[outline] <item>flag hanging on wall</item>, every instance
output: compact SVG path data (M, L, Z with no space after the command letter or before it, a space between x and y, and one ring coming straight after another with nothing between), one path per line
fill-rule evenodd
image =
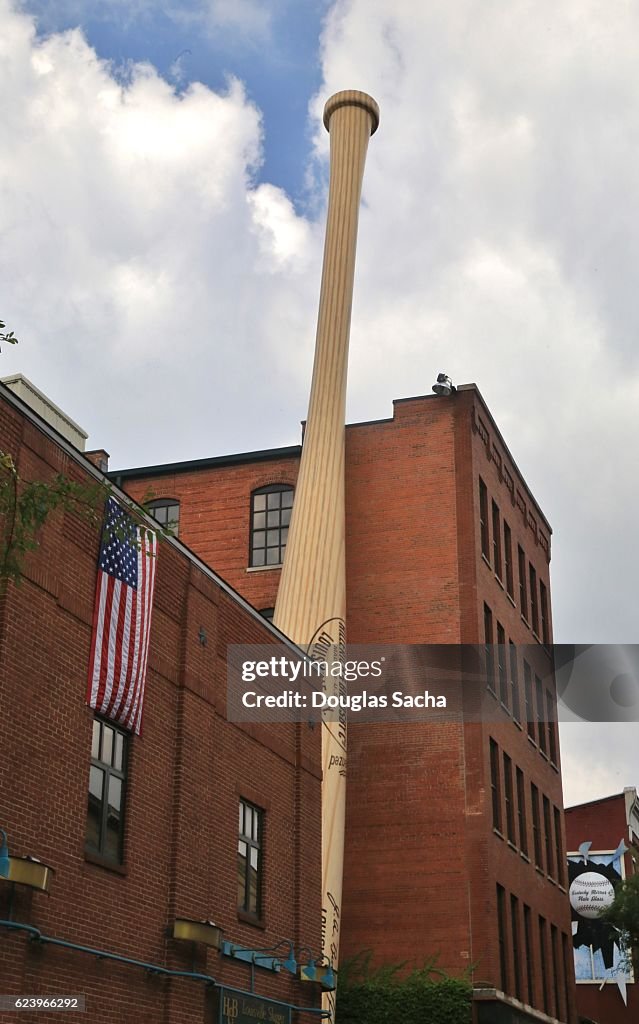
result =
M99 557L87 694L87 703L98 712L136 734L140 734L156 565L157 537L153 531L141 529L115 499L110 497L107 502Z

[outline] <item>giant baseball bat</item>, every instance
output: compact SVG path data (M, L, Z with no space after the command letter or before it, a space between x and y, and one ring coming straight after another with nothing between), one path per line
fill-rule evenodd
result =
M301 462L274 617L275 625L318 660L331 661L341 658L345 641L346 592L345 587L345 479L344 456L347 367L360 195L368 141L380 122L377 103L363 92L349 90L332 95L324 109L324 124L330 135L330 179L327 221L313 373ZM322 950L335 969L338 962L343 866L346 770L346 713L344 709L336 722L324 717L322 731ZM338 675L326 677L325 688L337 694L343 688ZM332 992L324 1005L334 1011Z

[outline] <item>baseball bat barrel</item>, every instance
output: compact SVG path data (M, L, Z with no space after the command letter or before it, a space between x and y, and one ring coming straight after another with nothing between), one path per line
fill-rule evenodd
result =
M334 94L325 105L324 124L330 134L330 176L327 221L312 383L299 474L274 616L274 624L317 660L340 660L345 642L346 594L345 565L345 419L347 368L360 197L368 141L379 125L379 109L374 99L362 92L351 90ZM341 711L339 716L325 715L322 730L322 952L335 968L338 962L343 866L346 769L346 712ZM325 690L338 694L344 686L339 676L330 676L325 681ZM323 1005L334 1012L334 997L331 992Z

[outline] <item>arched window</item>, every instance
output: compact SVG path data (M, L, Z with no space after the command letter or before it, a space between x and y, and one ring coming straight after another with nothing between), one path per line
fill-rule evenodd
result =
M180 506L177 499L169 498L161 498L149 502L146 507L150 515L163 527L169 532L176 536L178 535Z
M273 484L256 490L251 494L250 567L275 566L282 563L287 540L293 501L293 487L285 484Z

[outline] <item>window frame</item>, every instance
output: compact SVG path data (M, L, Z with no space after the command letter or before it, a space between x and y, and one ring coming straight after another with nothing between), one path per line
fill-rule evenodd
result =
M488 689L497 697L496 686L495 669L493 616L491 608L484 602L484 637L485 667Z
M492 519L493 547L493 568L496 576L501 582L502 576L502 557L501 534L501 519L499 507L493 498L491 507Z
M488 513L488 493L486 485L481 477L479 477L480 520L480 535L481 553L488 562L490 561L490 543Z
M520 610L522 618L527 622L528 620L528 604L527 591L528 583L526 575L526 555L521 545L518 545L518 564L519 586Z
M537 573L535 568L529 561L530 606L531 616L531 627L535 636L539 638L539 603L537 581Z
M527 822L527 818L525 798L525 780L523 770L518 766L516 766L516 779L517 809L519 848L522 854L528 858L529 852L528 843Z
M514 846L516 846L515 811L514 802L513 775L513 766L512 761L509 755L503 752L504 789L506 833L507 840Z
M492 818L493 828L501 835L503 835L502 828L503 821L502 806L501 781L500 758L499 747L495 740L491 737L489 743L489 750L491 785Z
M264 810L251 801L240 796L238 803L242 824L238 824L238 899L237 908L238 914L244 915L259 921L263 916L263 888L264 819L265 815ZM257 852L255 909L251 909L250 892L250 873L248 869L251 861L250 852L254 848ZM246 813L247 809L256 816L257 826L257 837L253 837L253 829L250 836L246 833ZM244 875L243 900L240 904L239 896L240 870L240 857L243 857L245 868ZM242 855L240 848L241 844L246 844L246 853Z
M99 834L98 845L93 845L88 839L89 809L87 805L84 850L89 856L99 858L109 865L120 866L124 864L124 835L126 820L126 802L128 785L130 750L130 734L115 723L96 714L93 719L89 776L88 799L91 795L90 780L92 767L103 773L102 795L100 799ZM107 848L109 795L109 782L112 777L119 780L121 788L120 801L120 823L116 857ZM103 746L103 739L106 729L113 733L112 744L111 763L102 760ZM122 737L121 756L121 768L117 768L114 763L117 747L116 736ZM98 755L93 754L96 726L99 730Z
M514 601L514 579L512 557L512 534L509 525L505 519L503 519L504 543L504 563L506 591L509 597Z
M179 536L180 510L180 501L176 498L163 497L154 499L148 502L145 507L149 514L162 528L175 537ZM177 515L173 518L166 517L166 522L160 519L154 514L155 510L177 508Z
M295 490L294 486L288 483L274 483L253 489L250 496L249 537L248 566L252 569L270 569L281 568L288 540ZM268 514L278 512L278 525L268 525ZM269 495L279 494L279 503L269 508ZM268 551L278 551L278 562L268 562ZM277 544L268 544L268 535L273 532L278 532ZM282 495L288 493L292 495L290 505L282 505ZM264 534L264 544L256 545L255 540L256 534ZM264 508L256 508L256 498L265 497ZM264 552L264 562L256 561L256 552ZM256 518L259 514L264 516L264 524L256 525ZM286 539L282 542L282 530L286 530ZM287 522L283 522L284 514L288 513Z

